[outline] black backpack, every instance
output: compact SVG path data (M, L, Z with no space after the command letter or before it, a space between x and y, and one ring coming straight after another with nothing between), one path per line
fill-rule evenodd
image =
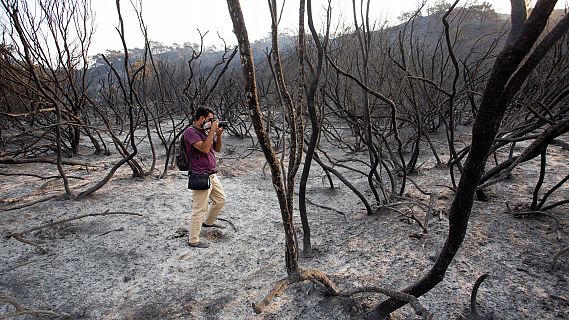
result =
M180 171L188 171L189 167L189 162L187 159L186 146L184 137L184 133L182 133L176 155L175 160L176 165Z

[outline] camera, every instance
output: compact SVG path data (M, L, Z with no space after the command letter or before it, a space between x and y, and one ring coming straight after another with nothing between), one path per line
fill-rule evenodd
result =
M224 128L228 127L229 124L228 121L218 121L218 126L222 128Z

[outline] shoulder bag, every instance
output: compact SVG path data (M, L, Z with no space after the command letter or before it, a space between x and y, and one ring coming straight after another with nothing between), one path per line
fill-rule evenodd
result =
M211 183L210 179L209 174L205 173L201 174L191 173L190 171L189 175L188 184L188 189L195 190L207 190L211 187Z
M189 156L187 160L188 160L188 189L195 190L208 190L211 186L211 181L209 175L210 174L204 173L200 174L191 172L190 167L191 169L191 156ZM194 147L192 146L189 151L193 151Z

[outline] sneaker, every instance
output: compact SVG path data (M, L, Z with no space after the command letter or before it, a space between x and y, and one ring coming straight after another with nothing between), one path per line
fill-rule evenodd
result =
M189 243L190 248L191 247L198 248L207 248L210 246L207 243L203 242L199 241L201 242L193 243Z
M212 225L208 225L204 223L202 223L202 227L209 228L216 228L223 229L226 227L219 224L213 223Z

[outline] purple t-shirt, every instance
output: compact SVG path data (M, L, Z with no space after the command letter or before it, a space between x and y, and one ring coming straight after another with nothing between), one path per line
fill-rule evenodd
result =
M203 153L194 147L193 148L193 144L200 141L205 141L207 137L204 131L200 130L196 128L192 125L185 130L184 134L184 138L186 145L187 158L190 159L190 171L193 173L213 173L217 170L216 161L216 157L212 146L207 154ZM214 137L214 145L216 139Z

